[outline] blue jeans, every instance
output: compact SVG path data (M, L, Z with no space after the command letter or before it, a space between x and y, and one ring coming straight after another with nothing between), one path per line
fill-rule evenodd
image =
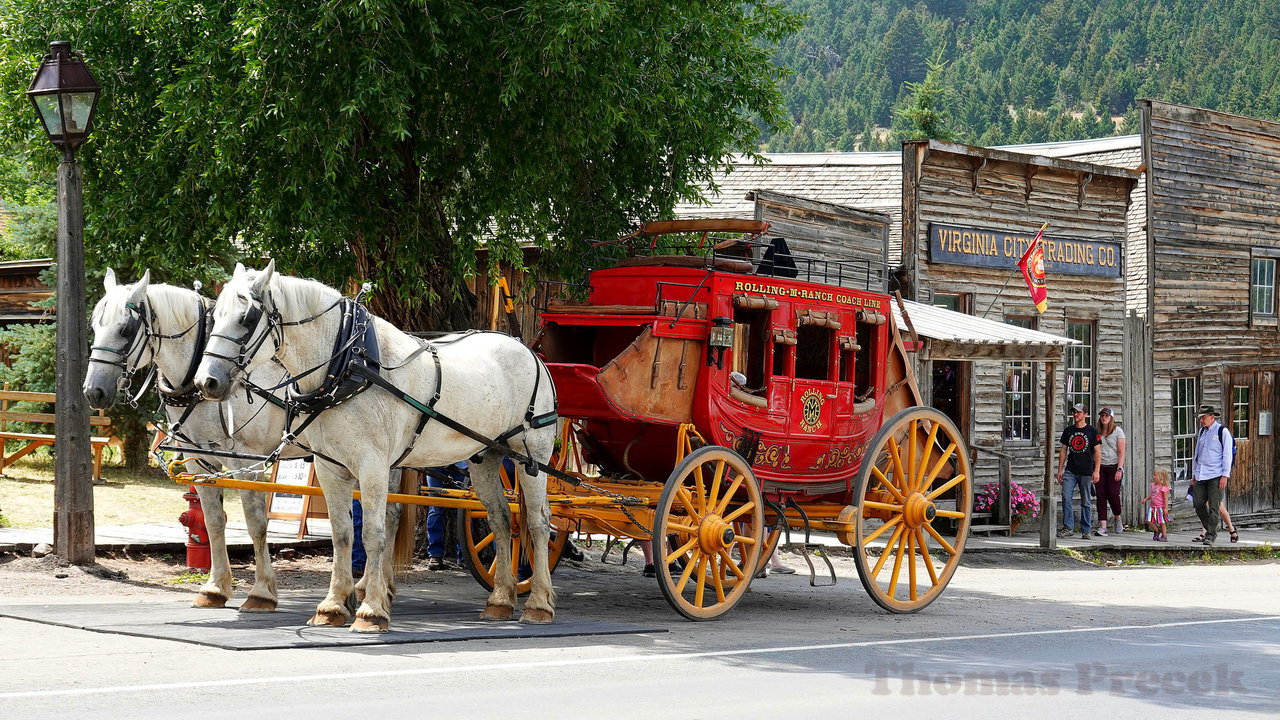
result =
M353 526L352 569L354 573L362 573L368 560L362 540L363 515L360 500L353 500L352 510Z
M430 505L427 509L426 529L427 535L427 558L443 558L445 554L446 508ZM425 474L427 487L438 488L452 486L433 475Z
M1063 524L1067 529L1071 529L1075 526L1074 507L1074 497L1078 489L1080 497L1080 531L1085 534L1091 533L1092 527L1093 484L1091 474L1084 474L1078 475L1069 471L1064 471L1062 486L1063 510Z

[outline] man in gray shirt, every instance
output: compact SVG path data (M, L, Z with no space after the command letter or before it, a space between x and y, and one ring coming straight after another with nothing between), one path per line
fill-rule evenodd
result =
M1197 433L1193 462L1193 483L1191 487L1194 508L1205 529L1203 544L1209 546L1214 544L1219 524L1219 507L1231 472L1234 453L1234 439L1229 430L1216 421L1220 415L1212 405L1200 405L1197 415L1202 429Z

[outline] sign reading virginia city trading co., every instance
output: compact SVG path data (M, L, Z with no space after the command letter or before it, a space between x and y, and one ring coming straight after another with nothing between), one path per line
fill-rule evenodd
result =
M931 262L956 264L981 267L1004 268L1016 271L1018 261L1034 237L1034 233L1018 233L988 228L969 228L929 223L929 258ZM1043 239L1046 274L1087 275L1109 277L1121 277L1123 254L1121 243L1069 238L1054 238L1049 231Z

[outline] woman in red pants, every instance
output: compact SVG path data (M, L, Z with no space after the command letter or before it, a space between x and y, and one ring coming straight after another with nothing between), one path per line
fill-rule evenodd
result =
M1112 408L1104 407L1099 412L1098 430L1101 459L1100 464L1099 480L1096 489L1096 506L1098 517L1095 534L1099 536L1107 536L1108 505L1114 518L1115 533L1123 532L1123 524L1121 518L1121 491L1126 453L1126 440L1124 431L1117 425Z

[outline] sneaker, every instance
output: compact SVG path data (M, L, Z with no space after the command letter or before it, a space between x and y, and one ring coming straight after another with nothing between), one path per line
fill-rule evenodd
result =
M648 578L656 578L656 567L652 564L646 564L642 570L642 576Z
M1115 517L1114 520L1114 531L1117 535L1124 532L1124 527L1123 523L1119 517Z
M429 557L427 564L427 569L433 571L442 571L446 569L446 565L444 559L441 557Z
M1057 537L1061 538L1068 537L1074 534L1074 530L1065 527L1057 530Z
M1156 541L1160 540L1161 536L1161 535L1158 531L1154 533L1152 539Z
M1091 539L1091 535L1087 532L1082 532L1080 538L1080 539L1087 540Z
M1207 536L1203 541L1203 545L1208 546L1213 546L1215 543L1215 536Z
M774 574L781 574L786 575L793 574L796 572L794 568L787 566L778 565L780 566L769 566L768 570Z
M1157 541L1165 542L1169 542L1166 534L1159 534L1156 538Z
M1106 537L1108 534L1108 532L1105 525L1098 527L1098 529L1094 531L1095 536Z
M769 574L769 570L767 566L762 568L755 574L754 578L759 579L763 578L767 578Z
M571 540L566 542L562 552L562 558L575 561L581 561L585 560L585 554Z

